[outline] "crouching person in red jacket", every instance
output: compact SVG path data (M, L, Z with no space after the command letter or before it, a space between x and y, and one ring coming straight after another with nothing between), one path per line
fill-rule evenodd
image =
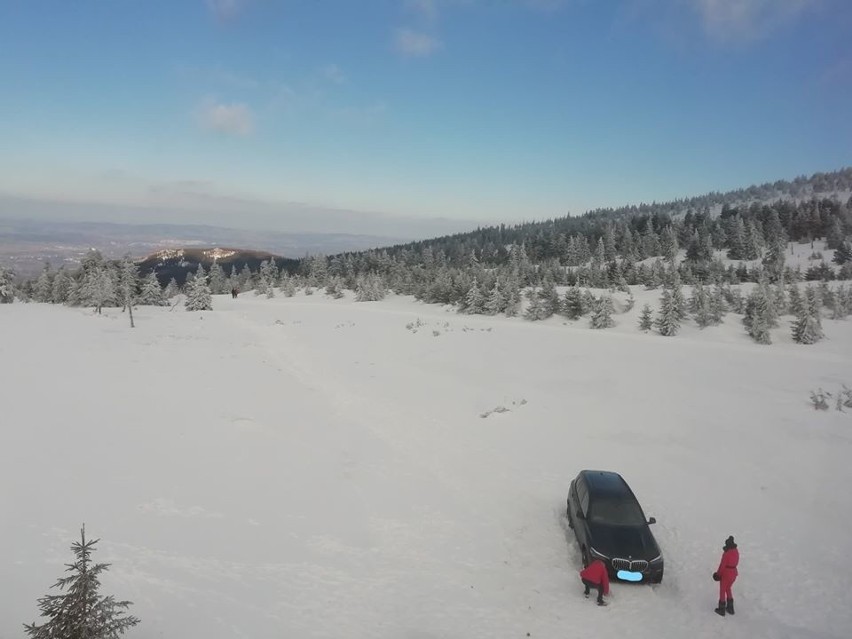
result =
M738 575L738 571L739 553L733 536L729 536L725 542L723 549L723 554L718 569L713 575L713 579L719 582L719 597L718 608L714 611L723 617L726 614L735 614L732 592L732 586Z
M580 576L585 588L585 596L588 597L592 588L597 589L597 605L606 605L602 597L609 594L609 579L606 567L601 560L595 559L585 568L580 572Z

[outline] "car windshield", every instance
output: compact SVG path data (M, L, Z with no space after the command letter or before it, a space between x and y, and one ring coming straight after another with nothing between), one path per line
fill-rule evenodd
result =
M595 500L591 507L589 515L589 520L594 523L613 525L640 525L646 523L644 516L639 506L635 501L622 499L618 500L612 499L604 499L602 500Z

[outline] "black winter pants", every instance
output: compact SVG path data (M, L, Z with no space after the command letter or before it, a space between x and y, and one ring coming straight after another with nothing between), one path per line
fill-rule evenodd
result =
M581 579L585 587L585 595L589 595L591 589L597 589L598 594L597 599L598 602L603 602L603 584L601 583L596 584L585 579Z

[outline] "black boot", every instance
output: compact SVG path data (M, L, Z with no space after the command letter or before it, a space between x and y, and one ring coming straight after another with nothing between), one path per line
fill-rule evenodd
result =
M724 617L726 613L726 606L725 602L720 600L718 606L714 611L719 615Z
M727 601L726 610L727 614L733 615L735 614L734 607L733 599L728 599Z

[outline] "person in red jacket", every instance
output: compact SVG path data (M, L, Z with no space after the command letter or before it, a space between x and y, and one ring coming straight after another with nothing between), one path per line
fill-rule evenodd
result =
M603 599L603 595L609 596L609 579L606 567L601 560L595 559L585 568L580 573L580 577L585 587L585 596L588 597L592 588L597 589L597 605L606 605Z
M726 613L731 615L735 614L732 592L731 588L738 575L739 552L733 536L729 536L726 540L723 549L723 554L718 569L713 575L713 579L719 582L719 598L718 607L715 612L724 617Z

